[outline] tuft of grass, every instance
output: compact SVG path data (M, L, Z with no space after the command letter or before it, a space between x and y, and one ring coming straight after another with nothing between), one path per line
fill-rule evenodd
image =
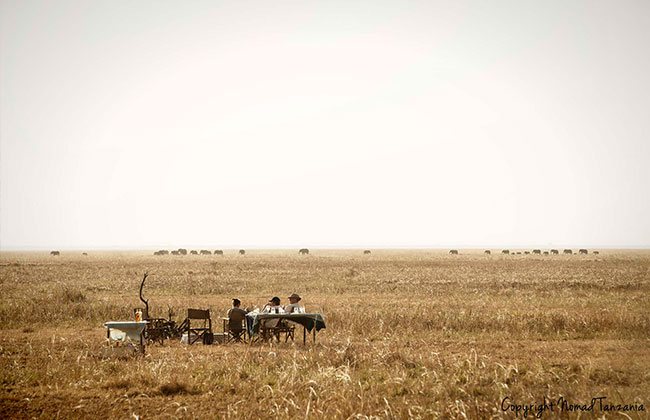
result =
M112 379L107 382L107 383L103 385L103 388L108 389L120 389L124 390L129 389L132 385L131 381L129 379L123 378L115 378L117 379Z
M158 389L161 394L166 396L180 394L197 394L198 392L190 387L187 383L180 381L174 378L173 380L164 384L160 385Z
M59 294L54 298L64 304L69 303L81 303L86 301L86 297L84 293L79 289L75 287L65 286L57 293Z

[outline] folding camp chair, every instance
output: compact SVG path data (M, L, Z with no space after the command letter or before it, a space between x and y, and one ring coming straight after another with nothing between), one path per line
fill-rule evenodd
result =
M285 333L285 342L287 342L290 337L294 341L295 330L295 326L289 324L283 319L277 319L275 323L269 323L261 322L259 328L260 338L265 342L270 340L272 341L274 337L278 343L281 341L281 335Z
M280 341L280 335L284 333L285 335L285 344L290 339L294 342L295 330L295 326L291 323L283 319L276 328L277 340Z
M230 318L224 318L224 332L226 335L226 342L235 342L246 343L246 322L244 314L243 319L236 314L232 314Z
M212 330L212 324L209 310L192 309L188 309L187 326L188 324L188 344L192 344L201 339L202 339L203 344L212 344L214 337ZM192 320L202 320L203 323L201 327L192 327Z

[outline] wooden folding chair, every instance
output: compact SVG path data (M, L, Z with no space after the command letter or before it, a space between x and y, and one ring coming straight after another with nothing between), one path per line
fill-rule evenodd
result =
M192 344L201 339L204 344L212 344L214 338L212 330L212 324L209 310L192 309L188 309L188 315L187 319L188 323L188 344ZM192 320L202 320L203 322L201 327L192 327ZM195 337L192 337L193 333Z
M280 340L280 336L283 332L285 335L285 344L290 339L294 342L295 332L295 326L290 324L285 320L283 320L278 326L276 329L277 333L277 338L279 342Z
M228 329L227 332L227 342L235 342L246 343L246 319L237 319L229 318L226 324Z
M278 343L281 341L281 335L285 333L285 342L289 342L288 341L290 337L294 342L295 330L295 326L287 324L285 320L280 320L275 326L270 326L262 324L260 326L260 333L261 339L266 342L270 340L272 341L274 337Z

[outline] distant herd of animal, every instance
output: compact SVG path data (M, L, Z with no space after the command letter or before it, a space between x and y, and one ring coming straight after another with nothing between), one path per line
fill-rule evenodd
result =
M159 250L154 252L153 255L159 256L170 255L212 255L224 256L224 250L216 250L212 252L209 250L192 250L188 252L188 250L180 247L179 249L170 251L166 250ZM559 255L560 251L556 249L552 249L549 251L542 251L539 249L533 249L532 252L533 255ZM528 251L518 251L516 252L505 249L500 252L505 255L518 255L522 254L527 255L532 254ZM303 248L298 251L300 255L309 255L309 249ZM562 253L568 255L574 254L573 249L564 249ZM586 249L579 249L578 254L586 255L590 252ZM459 251L455 249L449 251L449 255L459 255ZM59 256L61 251L51 251L50 255L55 256ZM239 249L238 254L243 256L247 252L243 249ZM371 254L371 250L364 250L362 254L367 255ZM485 250L483 254L488 255L492 254L491 250ZM598 255L600 251L592 251L592 254ZM82 255L86 256L88 255L85 251Z
M549 251L543 251L543 252L539 249L533 249L532 254L537 255L559 255L560 251L556 249L552 249ZM505 255L521 255L522 253L521 251L513 252L507 249L505 249L500 252ZM572 249L564 249L562 253L568 255L573 255L574 253ZM586 249L579 249L578 254L586 255L590 252ZM459 255L458 250L453 249L449 251L449 255ZM491 250L485 250L484 253L486 255L491 255ZM532 253L529 251L523 251L524 255L528 255ZM599 254L599 251L592 251L592 254L597 255Z
M168 255L188 255L188 250L187 249L179 248L180 249L171 251L166 250L162 250L156 251L152 254L157 256ZM215 250L213 253L209 250L203 250L197 251L192 249L189 253L191 255L215 255L224 256L224 250ZM310 250L306 248L299 249L299 255L308 255ZM239 255L245 255L246 253L245 249L240 249L238 252ZM364 251L369 253L371 251Z

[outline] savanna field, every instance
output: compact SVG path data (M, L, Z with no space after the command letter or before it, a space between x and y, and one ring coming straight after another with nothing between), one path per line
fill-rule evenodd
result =
M244 257L231 250L224 256L154 256L149 252L63 252L56 258L46 252L0 253L0 418L206 419L215 418L385 419L418 418L480 419L524 417L514 407L563 399L571 404L590 404L592 398L605 397L604 404L644 406L644 411L601 411L598 404L590 411L545 410L541 418L650 418L650 251L601 250L601 254L549 256L482 254L482 250L460 250L460 255L448 255L446 251L374 251L370 256L357 251L312 250L310 255L300 257L296 251L248 251ZM144 289L152 316L166 317L169 305L180 322L189 308L210 308L217 333L232 298L239 298L244 306L260 306L276 295L286 304L289 293L298 292L308 312L320 312L328 326L318 334L316 344L302 345L302 330L294 343L267 344L187 345L174 340L148 346L144 357L108 350L102 322L133 319L133 308L142 306L137 291L144 271L150 274Z

